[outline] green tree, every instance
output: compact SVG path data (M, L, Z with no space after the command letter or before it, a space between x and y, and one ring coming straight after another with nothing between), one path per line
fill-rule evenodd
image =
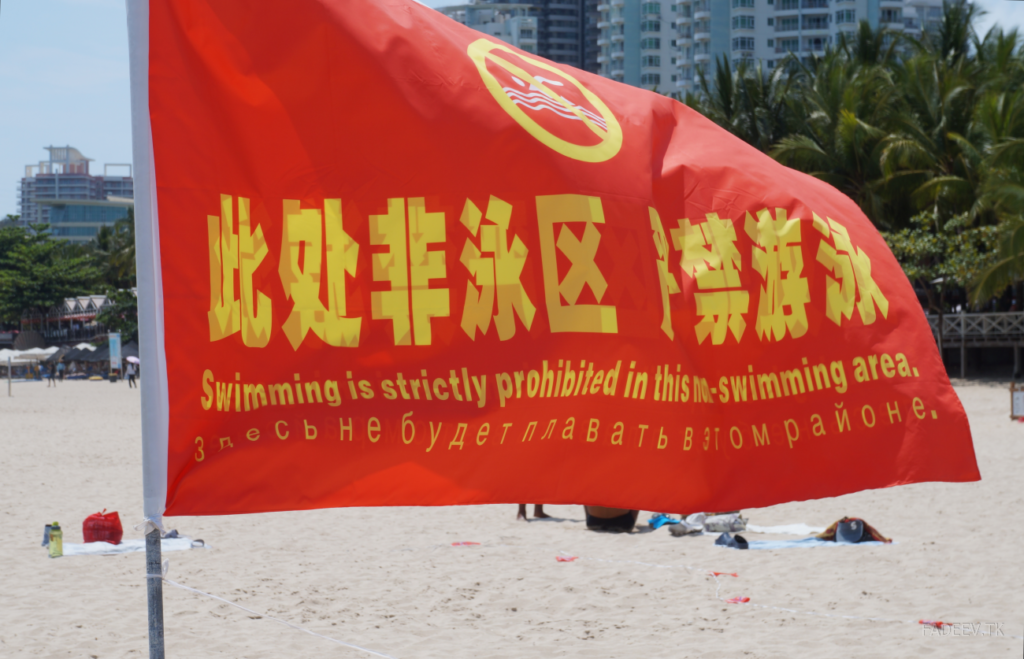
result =
M97 316L97 321L111 331L119 331L126 342L130 340L138 341L138 309L136 295L129 290L107 289L106 294L111 304L105 307Z
M108 286L115 288L131 288L136 287L135 230L133 209L129 209L128 217L118 221L113 226L104 226L100 228L95 239L90 244L97 266L102 273L103 282Z
M796 75L795 93L790 97L790 103L801 129L778 141L770 154L781 162L829 183L849 196L877 226L899 224L888 216L884 198L881 193L882 175L879 158L882 144L888 134L886 128L891 123L896 90L885 71L875 66L861 66L842 49L836 49L809 65L800 65Z
M972 284L995 260L994 252L1000 239L999 229L994 226L971 226L966 212L944 222L938 221L933 210L915 215L910 222L911 226L894 232L886 232L882 234L905 273L915 287L925 291L929 309L942 317L945 310L945 293L953 288L963 288Z
M43 311L62 302L65 298L89 293L100 277L99 270L93 265L91 256L64 241L52 240L47 233L47 224L29 228L7 227L0 229L0 321L17 322L25 311Z

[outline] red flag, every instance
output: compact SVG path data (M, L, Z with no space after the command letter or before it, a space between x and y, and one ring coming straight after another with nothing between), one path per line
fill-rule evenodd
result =
M219 514L358 505L429 505L537 501L679 511L736 509L928 480L967 481L979 479L965 413L950 386L919 302L882 238L852 201L823 182L785 168L674 100L544 60L473 31L413 1L300 0L253 5L239 0L154 0L131 15L137 163L142 163L139 203L148 514Z

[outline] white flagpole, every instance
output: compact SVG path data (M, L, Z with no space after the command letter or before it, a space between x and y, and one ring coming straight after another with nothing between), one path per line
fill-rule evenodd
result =
M166 498L168 419L168 405L157 203L152 136L149 109L149 0L126 0L129 41L133 152L140 360L147 368L146 384L140 391L142 402L142 454L144 513L146 519L147 587L149 614L149 655L151 659L164 659L164 642L160 542L160 526Z

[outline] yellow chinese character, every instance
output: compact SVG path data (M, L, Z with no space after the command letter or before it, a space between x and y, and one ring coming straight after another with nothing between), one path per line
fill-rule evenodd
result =
M671 323L670 294L678 294L681 290L674 276L670 271L668 260L669 252L669 245L658 212L653 208L649 208L649 214L657 256L656 264L658 271L663 309L663 320L661 328L670 339L674 339L674 330Z
M373 254L373 276L375 281L389 282L389 291L375 291L371 294L372 316L376 320L391 320L395 345L411 345L415 339L415 345L430 345L432 340L430 318L449 316L449 292L447 288L430 288L430 281L446 278L446 264L444 250L428 250L429 243L441 243L446 240L444 213L427 213L424 198L409 198L408 203L408 222L406 222L406 203L404 199L388 199L388 214L370 216L371 245L387 245L390 251Z
M816 259L832 272L836 277L826 277L826 316L839 326L843 317L850 319L856 305L862 321L866 325L871 324L876 320L875 305L881 312L883 317L887 317L888 302L871 276L871 261L860 248L854 248L846 228L831 218L824 220L814 213L813 226L827 238L832 238L834 247L824 240L820 243Z
M671 231L672 238L678 249L682 252L681 265L683 272L696 280L698 289L712 291L695 293L696 313L702 317L695 329L700 344L710 335L714 345L723 344L729 331L738 342L743 335L746 325L743 316L749 309L749 293L743 290L716 290L721 289L737 289L740 285L741 256L735 245L737 235L731 219L722 219L715 213L708 213L705 222L695 226L687 219L677 221L679 228Z
M474 236L479 236L479 249L467 238L460 260L474 276L476 285L468 281L461 328L474 340L477 328L486 336L492 317L495 297L497 297L497 314L493 316L499 339L503 341L513 337L515 333L515 318L517 314L528 331L531 327L536 310L523 288L520 279L529 251L518 236L514 236L510 248L507 235L509 228L512 209L511 205L493 196L488 201L486 219L494 224L481 225L482 213L471 201L467 200L460 221ZM484 258L484 252L492 255Z
M301 209L299 201L285 199L282 244L282 257L279 264L279 273L287 298L293 301L292 311L283 325L284 332L294 349L298 349L308 332L312 332L328 345L339 347L358 347L360 338L361 317L346 318L347 310L345 280L346 274L355 277L359 245L343 230L340 199L326 199L324 203L324 212L314 209ZM326 308L320 300L321 283L326 266L327 304ZM326 263L321 255L326 251Z
M576 304L584 286L588 286L599 303L607 290L607 282L596 264L595 259L601 236L595 225L604 223L603 209L600 198L571 194L563 195L540 196L536 198L545 294L551 332L617 333L617 314L614 305L588 304ZM577 239L569 228L563 225L555 243L555 225L570 222L586 222L582 240ZM557 248L570 261L570 268L564 279L559 282Z
M208 216L208 240L211 287L210 310L208 314L210 341L216 341L241 331L243 344L249 347L263 347L269 342L272 322L272 305L268 296L254 289L252 277L268 252L262 228L258 227L252 232L249 210L249 199L240 197L238 201L239 233L234 232L233 196L221 194L221 216ZM235 290L235 271L239 273L240 296Z
M802 275L801 226L798 218L788 219L785 209L777 209L775 218L767 208L758 211L756 221L750 213L746 214L745 231L756 245L752 250L754 268L764 280L758 305L755 329L759 339L781 340L788 330L793 339L803 336L808 328L805 305L810 302L808 282Z

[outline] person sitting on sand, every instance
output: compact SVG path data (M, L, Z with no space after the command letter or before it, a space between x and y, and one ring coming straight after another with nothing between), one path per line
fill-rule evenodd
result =
M538 518L542 519L549 518L551 517L543 511L543 504L534 504L534 518ZM527 504L519 504L517 516L517 520L527 520Z
M634 527L640 510L632 510L594 506L584 506L586 517L587 529L597 531L632 531Z

